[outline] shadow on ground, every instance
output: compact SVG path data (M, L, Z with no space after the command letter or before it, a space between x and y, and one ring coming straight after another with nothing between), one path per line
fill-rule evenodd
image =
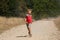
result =
M26 35L22 36L15 36L19 38L20 37L29 37Z

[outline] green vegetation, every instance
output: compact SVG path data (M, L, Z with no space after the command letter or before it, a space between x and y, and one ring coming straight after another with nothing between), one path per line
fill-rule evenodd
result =
M59 15L60 15L60 1L58 0L0 0L0 14L1 16L12 17L10 16L17 17L24 17L25 13L26 13L26 9L29 8L31 8L33 11L32 16L33 14L34 19L37 19L51 17L55 17Z

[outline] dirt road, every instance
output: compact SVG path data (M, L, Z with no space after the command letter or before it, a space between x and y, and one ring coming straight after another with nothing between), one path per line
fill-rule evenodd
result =
M57 34L59 34L57 30L58 30L55 26L54 22L52 21L48 21L44 20L46 21L42 20L41 22L41 20L39 21L33 22L31 26L32 35L31 39L30 37L25 37L25 35L28 35L27 31L28 33L26 26L27 25L24 25L18 26L6 31L0 35L0 40L60 40L59 37L59 35Z

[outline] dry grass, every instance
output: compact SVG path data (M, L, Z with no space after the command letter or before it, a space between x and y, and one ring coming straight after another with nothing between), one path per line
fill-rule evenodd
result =
M54 21L59 31L60 31L60 17L57 17Z
M0 33L4 32L4 31L9 29L13 27L15 27L19 25L25 24L24 19L22 18L13 17L9 18L4 17L0 17ZM57 17L54 21L58 29L60 30L60 17Z
M23 18L18 18L14 17L12 18L0 17L0 33L4 32L4 31L16 26L20 25L25 23Z

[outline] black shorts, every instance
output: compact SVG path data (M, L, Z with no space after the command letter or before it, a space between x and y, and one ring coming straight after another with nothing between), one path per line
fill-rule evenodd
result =
M31 27L31 23L26 23L27 28L28 27Z

